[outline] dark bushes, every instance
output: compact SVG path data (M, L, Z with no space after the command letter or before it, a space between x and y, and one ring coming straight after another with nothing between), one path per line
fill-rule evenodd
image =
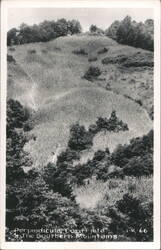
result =
M93 138L92 134L87 131L86 130L84 126L80 126L78 123L74 125L70 128L70 137L68 143L68 147L73 150L79 151L84 150L92 146L93 144Z
M45 54L48 52L47 50L43 49L40 51Z
M132 196L127 193L122 197L124 198L120 200L116 203L116 207L110 208L109 211L108 216L113 220L110 224L109 228L115 235L115 233L120 235L121 236L126 237L132 240L133 241L152 241L153 239L153 207L152 202L142 203L141 200Z
M116 64L116 63L120 64L126 61L128 58L126 55L120 54L122 55L118 55L114 57L114 56L109 57L109 56L105 58L102 60L102 64L107 64L111 63L112 64Z
M7 53L7 62L10 62L16 64L16 60L14 59L12 55L8 55Z
M78 55L85 55L85 56L89 54L83 49L79 49L77 50L73 50L72 53Z
M27 53L32 54L36 54L36 50L34 49L32 49L27 51L29 52Z
M97 67L90 66L89 68L84 75L84 78L90 81L94 80L96 78L101 75L101 70Z
M96 125L91 125L89 128L89 130L93 133L97 133L101 131L102 130L106 130L110 132L112 131L115 132L124 131L128 130L128 125L121 120L119 120L116 114L116 111L112 111L111 114L110 118L109 119L100 117L97 118Z
M126 55L122 54L117 56L113 56L107 57L102 60L102 64L122 64L120 65L128 68L129 67L153 67L154 63L153 58L153 54L149 52L145 53L147 52L138 53L139 52L130 55Z
M97 57L95 56L91 56L88 58L88 62L92 62L97 61Z
M99 54L103 54L108 52L109 50L109 48L104 47L104 48L99 50L97 53Z
M14 47L10 47L9 50L11 51L15 51L15 48Z

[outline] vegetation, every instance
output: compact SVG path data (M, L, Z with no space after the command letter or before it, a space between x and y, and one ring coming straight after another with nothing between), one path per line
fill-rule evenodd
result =
M106 31L106 35L114 39L119 43L128 45L153 51L154 49L154 37L153 39L154 33L154 21L151 19L146 20L143 24L142 22L137 23L136 21L132 21L132 20L130 16L126 16L122 21L115 21Z
M24 23L20 25L19 29L13 28L8 31L7 36L7 44L8 46L13 45L29 43L42 42L46 42L61 36L65 36L69 34L74 35L72 34L77 34L81 32L81 26L79 22L80 21L75 20L67 21L67 20L63 18L56 21L45 21L39 24L40 25L33 24L35 25L30 26Z
M92 140L93 138L91 134L87 131L86 130L84 126L80 126L78 123L72 126L71 125L70 132L70 138L68 143L68 147L73 150L79 151L84 150L92 146L93 144Z
M130 55L131 56L123 54L122 54L118 56L118 55L114 57L110 56L106 57L107 58L102 59L102 63L105 64L118 64L123 66L127 68L134 67L152 67L154 66L153 55L149 53L144 53L144 57L143 54L139 51L135 53Z
M73 50L72 53L78 55L85 55L85 56L89 54L83 49L79 49L77 50Z
M8 55L7 53L7 62L10 62L15 64L16 62L16 61L13 57L12 55Z
M6 160L7 164L6 169L6 180L7 184L10 184L24 176L25 174L22 167L29 166L31 165L31 160L28 156L28 152L27 154L23 149L28 140L24 132L24 128L26 125L29 118L29 113L27 109L23 108L23 106L17 101L10 99L7 103L7 142L6 155L7 159Z
M93 30L90 35L60 37L47 43L27 44L20 46L15 46L14 57L17 63L8 62L9 80L14 80L8 87L8 98L13 97L23 102L23 106L13 99L8 101L7 110L7 171L6 214L6 241L153 241L153 209L152 205L153 195L153 131L147 132L153 127L145 110L154 111L149 108L152 103L153 53L127 46L120 45L108 37L100 36L98 30ZM88 61L92 56L97 58L97 62L92 63L94 68L98 68L105 80L90 82L80 77L90 66ZM55 163L51 162L50 153L55 151L56 143L60 143L62 147ZM40 233L40 227L46 230L60 229L69 230L49 233ZM102 58L107 52L111 61L102 65ZM31 112L24 104L33 107L35 102L38 107L37 112ZM53 29L49 29L47 22L41 35L45 32L49 35ZM45 36L43 41L52 37L57 34L52 33L52 36ZM105 86L109 84L111 91L105 91ZM99 79L95 69L93 79ZM29 231L30 235L23 232L25 228ZM135 99L140 100L141 104L135 103ZM86 229L80 234L77 230ZM98 234L95 230L100 230ZM122 144L116 148L119 143Z
M84 75L84 78L90 81L92 81L92 80L97 78L97 77L101 75L101 70L97 67L90 66L89 68Z
M92 24L89 28L90 34L95 35L104 35L104 30L103 30L99 28L95 25Z
M116 233L121 235L125 239L129 239L132 241L152 241L153 239L153 207L152 202L148 202L144 203L139 199L130 195L128 193L123 196L123 199L119 200L116 204L115 208L113 208L109 209L108 215L112 218L112 222L110 224L109 228L114 234Z
M42 170L32 169L25 174L23 167L25 164L30 165L32 159L26 157L23 147L26 141L25 138L24 124L30 119L30 113L17 101L9 100L7 111L7 142L11 141L12 144L7 144L7 181L6 204L6 241L72 241L95 241L128 240L151 241L153 237L152 208L152 204L150 196L152 191L149 179L143 179L143 183L138 179L109 179L108 175L112 162L117 163L118 157L121 162L125 162L125 152L127 157L139 155L143 163L147 164L144 158L148 154L152 153L152 130L148 135L141 138L133 139L129 145L125 145L121 151L116 151L111 155L108 148L104 151L100 150L95 153L93 159L85 165L78 165L73 168L73 161L80 158L79 151L83 149L86 144L79 138L85 138L89 132L84 127L78 124L71 126L71 138L69 138L69 144L67 149L59 155L56 165L50 163ZM63 239L61 235L62 231L56 234L42 233L38 232L41 228L50 230L54 228L63 228L64 232ZM117 120L115 112L111 113L111 122ZM100 233L98 238L96 229L102 230L106 227L106 232ZM119 238L108 237L109 234L119 234ZM87 186L83 183L88 177L91 182ZM77 230L81 230L85 227L86 229L82 234L77 234ZM89 203L83 202L90 195ZM140 192L138 198L134 197L137 192ZM20 138L19 130L24 131ZM140 171L138 175L147 174ZM126 168L125 174L130 175ZM14 136L18 135L21 140ZM119 191L122 187L123 193ZM68 235L65 230L69 230ZM94 194L91 198L92 191Z

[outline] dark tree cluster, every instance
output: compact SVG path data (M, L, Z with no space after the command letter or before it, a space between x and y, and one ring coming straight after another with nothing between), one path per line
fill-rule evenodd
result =
M65 36L69 34L72 34L70 35L81 33L82 28L78 20L67 20L63 18L56 21L45 21L37 25L35 24L31 26L28 25L24 23L22 23L18 29L14 28L10 29L7 34L7 44L8 46L28 43L41 42L46 42L61 36Z
M24 177L24 172L22 167L28 166L31 165L31 161L28 155L23 149L24 146L28 140L26 135L25 132L25 127L27 126L30 114L27 108L24 108L19 102L12 99L9 99L7 103L7 138L6 159L7 164L6 169L6 178L7 184L9 184L22 177Z
M137 23L136 21L132 21L131 17L130 16L126 16L122 21L116 21L113 23L111 25L106 31L106 35L117 41L119 43L141 48L152 51L154 50L154 21L151 19L147 19L144 23L142 22Z
M113 110L109 119L105 117L106 118L100 117L98 117L97 121L96 119L96 124L94 124L90 125L89 130L90 132L95 134L103 130L105 131L114 132L124 131L128 130L128 125L121 120L117 117L116 112L117 111Z

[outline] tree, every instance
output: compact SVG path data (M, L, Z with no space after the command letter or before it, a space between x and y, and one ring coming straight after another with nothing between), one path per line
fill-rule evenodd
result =
M78 34L81 33L82 29L80 22L78 20L74 20L74 19L70 21L68 21L68 33L74 34Z
M128 44L128 40L129 32L132 27L131 21L131 17L130 16L126 16L123 20L119 26L116 34L117 40L119 43Z
M92 134L87 131L86 130L84 126L79 125L79 123L75 123L77 124L72 125L70 129L70 137L68 143L68 147L73 150L79 151L84 150L92 146L93 144L92 139L93 141L93 137Z
M119 28L120 24L120 22L116 20L117 21L114 21L111 25L105 32L106 35L115 40L117 39L117 36L116 36L118 28Z
M97 26L92 24L89 29L90 32L92 33L97 31L98 30Z
M10 29L7 33L7 46L13 45L18 43L17 35L18 31L18 29L14 28Z

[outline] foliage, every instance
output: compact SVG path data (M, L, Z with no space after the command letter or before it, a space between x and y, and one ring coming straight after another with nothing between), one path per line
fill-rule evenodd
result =
M78 55L87 55L89 54L85 51L86 50L81 48L77 50L73 50L72 53Z
M99 50L98 51L97 53L99 54L103 54L108 52L109 50L110 49L105 47Z
M70 132L70 137L68 143L68 147L73 150L78 151L84 150L92 146L93 144L92 139L93 141L93 136L87 131L83 125L79 125L79 123L77 123L72 126L71 125Z
M98 28L97 27L96 25L91 25L89 29L91 33L92 32L96 32Z
M26 123L29 118L29 114L28 110L23 107L19 102L12 99L9 99L7 103L7 137L6 160L7 164L6 173L6 179L7 183L12 183L16 180L25 176L25 174L22 167L29 166L31 165L31 160L28 154L23 150L24 146L28 140L24 132L24 127Z
M109 211L108 216L113 219L110 225L109 228L113 233L115 233L119 234L125 237L129 237L132 241L152 241L153 239L153 209L152 202L150 202L142 203L141 200L132 196L127 193L123 197L123 199L119 200L116 204L116 208L110 208Z
M117 21L116 21L110 26L106 32L106 35L114 39L119 43L128 45L145 49L153 51L154 49L154 40L153 36L154 30L154 23L152 19L150 19L146 20L143 24L142 22L138 23L136 21L132 21L131 17L130 16L126 16L121 22Z
M99 28L95 25L92 24L89 28L90 33L93 35L99 35L104 34L104 30L103 30Z
M16 60L14 59L12 55L8 55L7 53L7 62L10 62L16 64Z
M127 68L134 67L153 67L154 65L154 63L153 54L149 52L142 52L138 51L130 55L122 54L115 56L109 56L102 59L102 64L108 65L109 64L118 64Z
M116 21L114 21L111 25L105 32L106 35L115 40L116 40L117 36L116 35L118 29L120 25L120 23L117 19Z
M17 44L18 40L17 37L18 29L14 28L10 29L7 33L7 45L10 45Z
M36 50L34 49L30 50L28 50L28 53L31 54L36 54Z
M110 132L112 131L115 132L124 131L128 130L128 125L121 120L119 120L118 116L117 118L116 112L114 109L111 113L111 115L109 119L101 117L98 117L96 121L96 124L91 125L89 128L89 130L93 133L97 133L101 131L102 130L106 130Z
M84 77L86 79L90 81L91 81L101 75L101 70L97 67L90 66L88 70L85 72Z
M75 228L76 224L77 212L77 205L69 199L51 191L48 186L40 176L30 179L29 175L28 178L24 179L22 183L18 183L9 188L10 192L8 192L7 201L7 222L6 226L11 229L18 228L32 229L49 228L63 228L61 227L67 228L69 227L70 229ZM31 241L29 236L25 238L25 241ZM32 241L36 240L36 236L32 240ZM14 199L14 203L10 203ZM42 239L43 241L48 239ZM22 235L20 233L19 237Z
M80 21L75 20L67 21L66 19L62 18L63 19L59 19L56 21L45 21L37 25L35 24L31 26L27 25L28 24L22 23L19 28L18 30L14 28L8 31L7 36L7 44L8 46L13 45L37 42L46 42L61 36L65 36L69 34L77 34L81 32L81 26L79 22Z
M59 166L55 166L54 164L49 163L44 169L43 173L43 177L45 181L49 186L50 189L61 194L62 196L67 197L73 200L74 200L74 196L72 192L72 187L70 183L71 179L71 168L70 170L71 165L68 166L68 164L64 163L59 164Z
M76 151L69 148L68 147L65 151L61 152L59 156L58 155L57 164L58 165L64 162L71 162L71 164L73 160L79 160L80 158L79 153Z
M153 172L153 131L151 130L148 134L143 136L143 137L138 138L140 137L131 140L129 145L119 145L115 151L112 154L111 158L113 163L118 166L122 168L125 175L141 176L142 175L151 175Z

